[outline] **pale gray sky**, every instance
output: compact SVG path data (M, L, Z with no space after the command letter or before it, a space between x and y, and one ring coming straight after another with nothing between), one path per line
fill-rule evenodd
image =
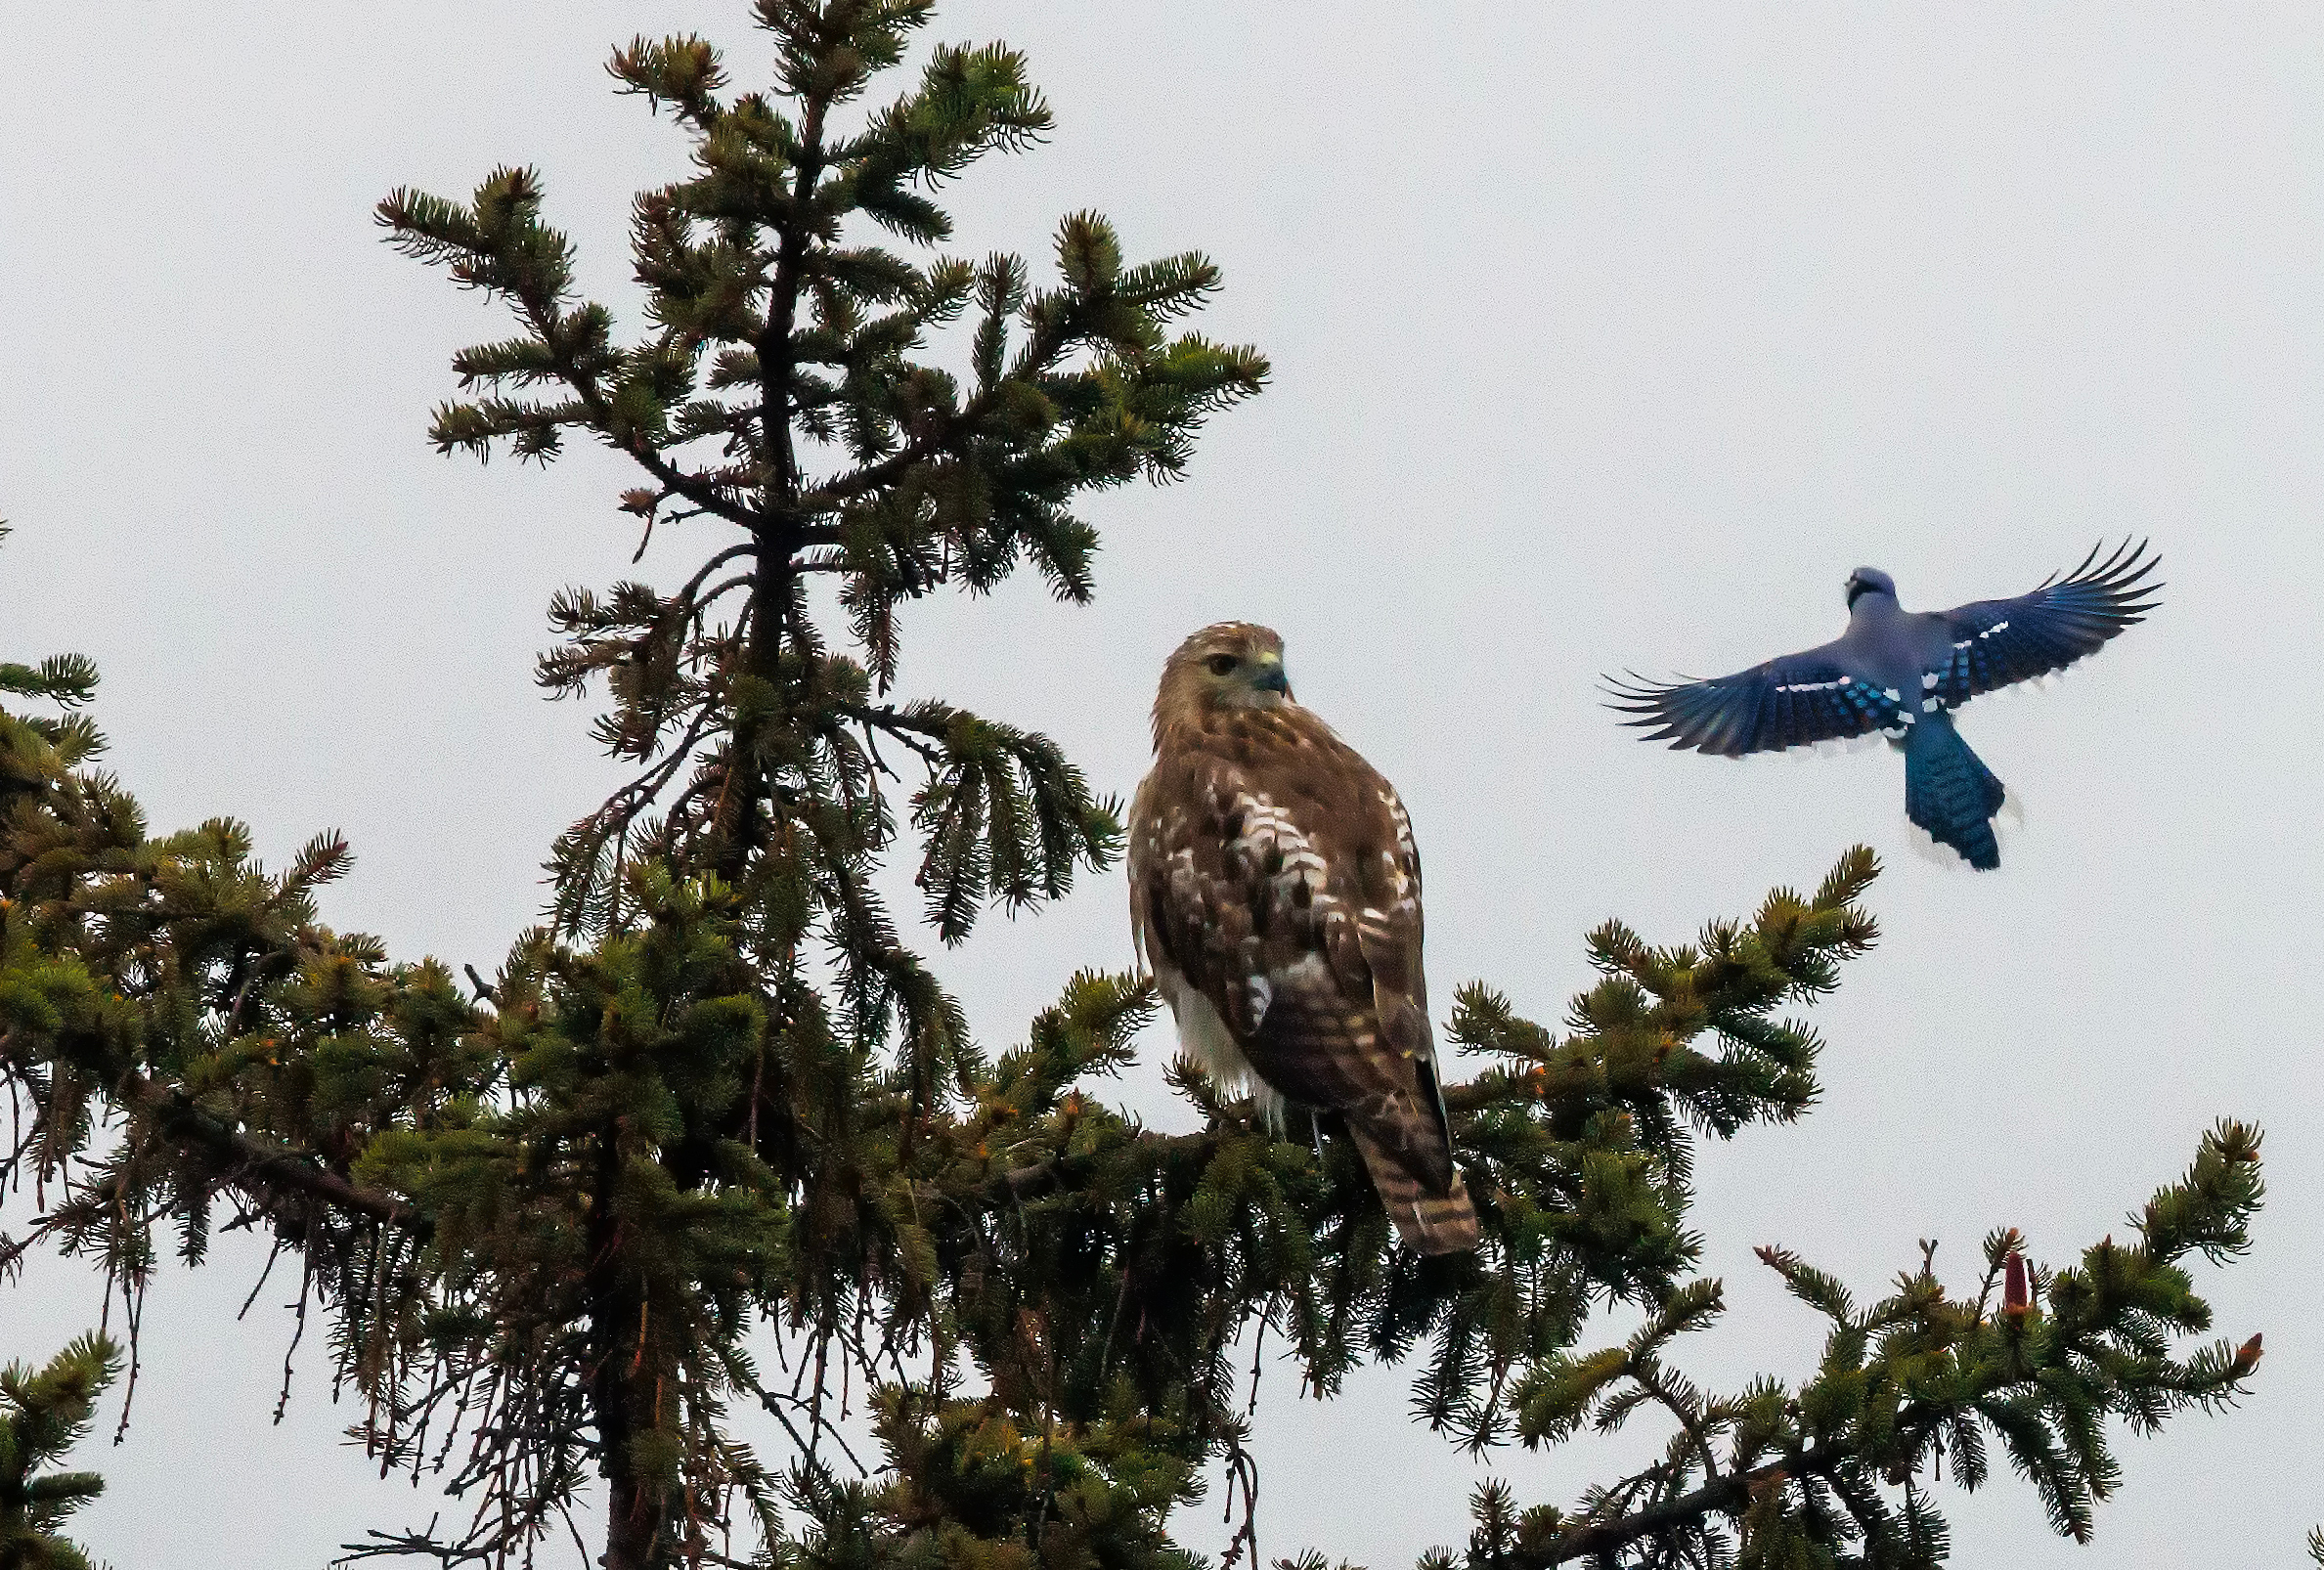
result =
M2291 1564L2322 1503L2301 1485L2324 1396L2323 1126L2309 1086L2319 918L2314 667L2324 482L2324 14L2299 5L1245 5L955 0L932 33L1023 46L1058 113L1053 143L954 185L960 249L1044 250L1056 216L1087 204L1115 217L1133 255L1206 248L1229 282L1204 328L1272 355L1272 390L1215 425L1183 486L1103 497L1098 605L1061 610L1029 583L911 622L905 680L1055 734L1107 790L1133 786L1159 660L1187 630L1231 615L1281 629L1300 694L1403 790L1428 861L1434 991L1484 977L1551 1023L1586 981L1580 935L1609 913L1668 941L1868 840L1891 865L1872 897L1887 938L1823 1009L1825 1101L1806 1122L1705 1153L1697 1222L1735 1309L1690 1366L1713 1384L1812 1367L1820 1334L1749 1252L1780 1241L1873 1293L1933 1235L1959 1281L1989 1227L2014 1223L2062 1260L2178 1171L2216 1113L2265 1123L2271 1199L2249 1262L2202 1277L2228 1335L2268 1334L2254 1400L2125 1448L2126 1483L2087 1551L2056 1541L2016 1478L1949 1502L1960 1564ZM766 58L735 3L482 0L377 7L0 4L0 509L20 530L0 559L0 654L83 649L101 661L113 762L163 827L239 813L278 860L321 826L346 830L362 862L326 902L330 921L487 970L537 907L543 849L607 783L579 707L541 703L529 677L550 590L628 573L619 462L583 451L548 472L437 458L420 434L455 347L503 332L500 319L377 241L369 206L397 183L462 195L497 162L536 162L592 290L627 308L626 198L675 170L683 140L609 90L601 60L632 31L706 30L754 80ZM1720 672L1833 635L1850 567L1886 566L1915 608L2015 592L2123 532L2155 536L2171 586L2160 613L2048 694L1976 704L1962 729L2031 809L1997 875L1952 874L1907 855L1900 763L1885 754L1731 763L1639 746L1594 704L1600 670ZM425 1520L426 1502L368 1479L309 1351L285 1426L268 1426L288 1321L263 1306L235 1328L252 1256L236 1248L154 1288L137 1419L81 1532L119 1565L313 1566L362 1529ZM1295 1404L1280 1370L1258 1417L1265 1549L1310 1545L1388 1570L1465 1534L1473 1467L1406 1422L1401 1374L1369 1374L1336 1407ZM987 1042L1007 1043L1075 967L1130 962L1118 880L1108 875L1036 920L993 924L944 966ZM0 1303L0 1355L42 1355L96 1313L90 1281L55 1264ZM1564 1503L1660 1439L1646 1431L1492 1460L1524 1499ZM666 586L712 539L676 531L637 572ZM1181 1523L1185 1541L1218 1547L1215 1503ZM1169 1120L1151 1072L1132 1096Z

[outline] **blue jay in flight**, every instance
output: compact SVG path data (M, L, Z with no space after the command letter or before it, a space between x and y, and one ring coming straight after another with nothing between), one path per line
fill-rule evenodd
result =
M2098 546L2071 573L2013 598L1975 601L1944 612L1905 612L1888 573L1861 567L1846 582L1849 627L1837 640L1718 678L1659 683L1636 676L1608 683L1612 707L1632 717L1622 722L1650 729L1644 740L1670 740L1672 747L1732 757L1881 732L1906 755L1906 808L1908 819L1981 870L2000 864L1992 819L2004 803L2005 789L1958 734L1951 715L1974 696L2064 669L2144 618L2163 585L2147 581L2161 561L2127 542L2100 563Z

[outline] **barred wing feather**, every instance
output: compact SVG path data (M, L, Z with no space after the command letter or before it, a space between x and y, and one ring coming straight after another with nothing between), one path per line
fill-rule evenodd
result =
M1644 740L1669 740L1672 748L1733 757L1864 735L1874 730L1896 730L1904 723L1902 696L1851 675L1838 661L1836 644L1828 644L1716 678L1656 682L1631 673L1626 680L1607 679L1608 706L1630 717L1621 722L1647 729Z
M2147 554L2147 542L2126 543L2100 562L2097 545L2073 572L2017 597L1972 602L1938 614L1951 632L1952 645L1949 662L1938 674L1933 692L1949 709L2002 686L2056 672L2092 653L2154 608L2162 584L2151 579L2161 557Z

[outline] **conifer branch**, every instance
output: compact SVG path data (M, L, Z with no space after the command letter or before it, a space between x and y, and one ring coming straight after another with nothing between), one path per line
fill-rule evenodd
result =
M104 1478L93 1472L40 1472L40 1468L63 1458L88 1431L98 1395L121 1373L120 1349L108 1335L100 1331L78 1337L39 1369L13 1363L0 1370L0 1564L66 1570L86 1570L92 1561L61 1533L69 1516L104 1493Z
M1853 1447L1843 1444L1820 1444L1746 1471L1719 1477L1685 1495L1561 1533L1544 1550L1515 1549L1495 1563L1492 1570L1535 1570L1587 1558L1604 1559L1637 1542L1676 1533L1693 1534L1715 1516L1739 1516L1757 1492L1771 1485L1801 1479L1828 1477L1852 1458Z
M316 1161L313 1156L233 1129L196 1107L182 1092L163 1089L133 1069L118 1080L125 1110L148 1119L162 1136L197 1147L219 1162L226 1180L265 1203L281 1204L285 1190L317 1200L424 1242L432 1230L429 1221L390 1195L364 1188Z

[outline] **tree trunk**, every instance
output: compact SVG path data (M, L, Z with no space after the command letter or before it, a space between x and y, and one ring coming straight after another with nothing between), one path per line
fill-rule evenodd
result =
M632 1480L618 1474L619 1458L608 1456L608 1512L605 1551L599 1563L607 1570L651 1570L662 1561L656 1549L661 1516Z
M631 1452L636 1408L631 1387L642 1343L642 1300L619 1268L621 1242L614 1200L621 1165L618 1127L601 1131L588 1225L590 1255L586 1287L593 1367L589 1387L592 1421L598 1437L600 1469L607 1482L606 1550L600 1561L605 1570L653 1570L660 1562L661 1511L633 1476Z

